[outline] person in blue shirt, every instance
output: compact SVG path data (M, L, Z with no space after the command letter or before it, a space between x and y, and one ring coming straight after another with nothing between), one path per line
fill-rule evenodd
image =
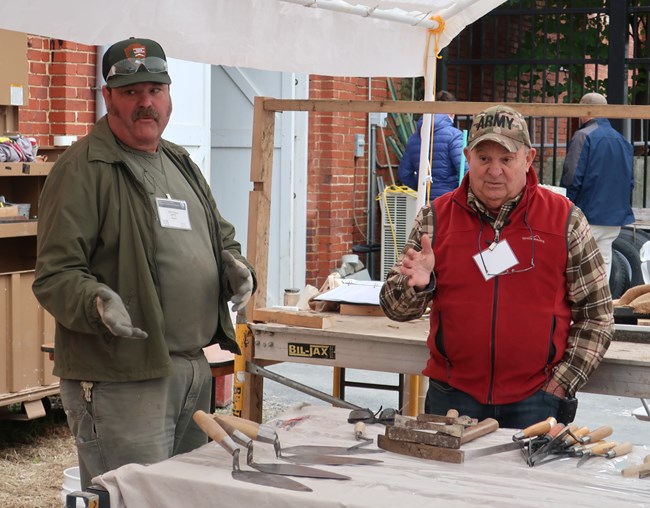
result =
M612 244L619 234L621 227L635 221L631 206L631 194L634 186L633 163L633 146L604 118L580 117L581 127L574 135L569 145L563 169L560 185L567 189L567 197L582 210L588 221L606 265L606 276L610 277L612 258ZM580 99L580 104L604 105L608 102L603 95L596 93L587 93Z
M432 120L434 129L431 139L433 144L430 197L431 200L458 187L463 145L463 133L453 125L453 115L441 114L435 114ZM401 183L417 191L420 156L422 117L418 120L415 132L409 138L398 169L398 178ZM454 95L447 91L441 89L436 95L436 101L456 101Z

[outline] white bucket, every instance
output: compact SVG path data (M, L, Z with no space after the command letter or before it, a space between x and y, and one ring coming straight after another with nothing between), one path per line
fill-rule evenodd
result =
M65 507L67 495L72 492L81 490L79 467L73 467L65 470L64 473L64 479L61 492L61 499ZM77 497L76 504L77 508L84 508L85 504L83 499Z

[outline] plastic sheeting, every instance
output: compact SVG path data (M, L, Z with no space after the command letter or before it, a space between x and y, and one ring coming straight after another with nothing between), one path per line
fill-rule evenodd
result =
M287 3L280 0L160 0L152 1L113 0L109 3L84 0L29 0L29 9L21 9L20 5L12 2L0 2L0 28L18 31L86 44L102 46L130 36L152 38L161 43L170 57L211 64L279 71L340 76L423 76L427 41L427 29L417 26ZM399 9L414 16L414 25L418 20L440 13L446 25L439 44L444 47L466 26L501 4L503 0L350 0L349 4L361 4L382 9Z
M623 478L620 472L624 467L640 463L650 451L649 446L635 446L630 456L613 459L593 458L580 468L576 468L577 458L567 458L532 468L527 466L521 453L517 450L478 458L459 464L432 461L388 453L364 455L369 458L384 460L382 464L367 466L312 466L351 476L349 481L300 478L295 479L312 488L314 492L297 492L236 481L231 478L232 459L218 444L210 443L197 450L151 466L128 465L95 479L110 491L112 508L191 506L197 508L231 504L241 507L311 507L399 508L428 506L465 507L473 506L508 508L551 506L594 507L650 506L650 479ZM352 425L346 423L349 410L319 406L304 405L293 409L271 423L275 425L282 445L310 444L348 446L355 444ZM475 448L510 442L515 430L500 429L496 432L463 446ZM254 460L261 463L276 461L270 444L254 443ZM379 424L367 426L367 436L373 438L385 428Z

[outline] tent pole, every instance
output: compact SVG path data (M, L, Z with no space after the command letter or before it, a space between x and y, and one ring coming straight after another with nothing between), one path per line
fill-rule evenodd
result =
M418 210L425 205L428 175L430 142L431 134L432 114L424 114L421 130L421 136L420 159L418 185L417 192L418 196L416 205ZM427 52L427 58L426 73L424 77L424 101L434 101L433 91L436 78L437 56L433 47L433 41L429 41Z

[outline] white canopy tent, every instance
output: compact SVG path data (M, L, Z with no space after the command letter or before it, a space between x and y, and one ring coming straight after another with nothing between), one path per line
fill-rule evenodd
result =
M423 76L428 17L440 15L445 24L439 47L444 47L466 26L501 4L504 0L264 0L143 0L113 0L108 3L83 0L30 0L28 9L11 2L0 2L0 28L35 34L92 45L108 45L120 39L135 36L153 38L162 44L169 56L180 59L219 65L338 76ZM367 17L329 9L359 6L356 11L368 12ZM391 21L379 18L383 12L403 21ZM298 4L316 5L320 8L311 8Z
M0 3L0 28L99 46L104 46L131 36L152 38L161 43L170 57L216 65L338 76L426 76L425 100L433 100L436 55L466 26L501 4L506 0L187 0L175 0L113 0L109 3L80 0L30 0L26 10L11 2ZM425 115L423 123L418 206L424 203L432 115Z

